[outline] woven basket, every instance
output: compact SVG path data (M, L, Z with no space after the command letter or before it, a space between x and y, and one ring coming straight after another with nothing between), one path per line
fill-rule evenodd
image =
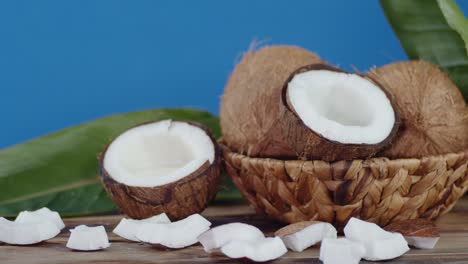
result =
M282 222L291 223L306 220L316 220L329 222L341 229L350 217L357 217L384 226L392 220L423 218L433 219L451 209L455 203L468 189L468 151L418 159L404 159L390 160L386 158L374 158L366 160L341 161L330 163L322 161L281 160L266 158L253 158L230 151L226 146L222 146L225 166L227 173L246 199L254 206L256 210Z

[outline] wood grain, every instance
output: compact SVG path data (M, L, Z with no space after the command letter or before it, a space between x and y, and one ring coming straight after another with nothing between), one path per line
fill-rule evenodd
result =
M160 250L141 243L130 242L115 235L111 232L122 216L101 216L65 219L67 226L61 234L50 240L34 246L15 246L0 244L0 263L16 264L31 263L45 264L58 263L158 263L237 263L238 261L229 259L219 253L209 254L205 253L199 244L185 249L177 250ZM450 213L441 217L435 224L441 229L441 238L434 250L421 250L413 249L402 257L385 263L409 264L414 263L468 263L468 197L463 197ZM255 214L254 210L245 205L239 206L210 206L203 214L215 225L233 222L242 222L252 224L260 228L270 236L283 225ZM65 245L69 235L68 229L80 224L95 225L104 225L109 235L111 246L106 250L94 252L78 252L69 250ZM290 251L281 258L270 263L321 263L318 259L319 250L317 246L300 253Z

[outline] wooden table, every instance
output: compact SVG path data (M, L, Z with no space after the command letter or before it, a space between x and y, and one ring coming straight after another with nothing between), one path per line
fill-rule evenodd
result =
M185 249L177 250L160 250L141 243L130 242L115 235L111 231L118 222L122 216L101 216L97 217L72 218L64 220L67 226L59 236L38 245L28 246L15 246L0 244L0 264L7 264L42 263L46 264L55 263L235 263L238 261L229 259L218 253L210 255L204 252L199 244ZM434 250L421 250L413 249L403 256L388 263L468 263L468 197L463 197L449 214L443 216L436 222L441 231L441 239ZM234 206L211 206L202 214L212 221L214 226L237 221L252 224L262 229L267 234L271 234L282 225L268 220L261 216L255 215L253 210L246 205L236 205ZM107 250L94 252L79 252L71 251L65 247L69 234L68 229L78 224L97 225L104 225L109 233L109 238L112 244ZM317 247L308 249L301 253L289 252L281 258L271 263L321 263L318 259L319 249Z

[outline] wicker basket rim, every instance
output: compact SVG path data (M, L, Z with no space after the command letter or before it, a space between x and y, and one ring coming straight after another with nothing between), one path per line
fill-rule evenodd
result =
M219 140L218 143L223 150L228 152L234 154L247 158L253 161L255 160L262 161L269 161L292 162L298 161L305 162L324 162L330 164L332 164L346 161L350 162L355 161L360 161L364 162L365 161L369 162L376 161L384 161L382 160L388 161L397 162L420 161L426 159L445 159L449 156L468 156L468 149L458 152L454 152L442 154L434 155L430 155L418 158L404 158L392 159L385 157L374 157L367 159L343 160L339 160L331 162L320 160L300 160L271 158L269 157L252 157L230 150L230 148L224 144L223 140Z

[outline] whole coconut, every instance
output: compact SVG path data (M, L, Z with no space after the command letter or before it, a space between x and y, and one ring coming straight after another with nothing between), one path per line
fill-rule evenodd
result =
M392 158L417 158L430 155L434 155L462 151L468 148L468 109L460 91L444 72L434 65L424 61L410 61L393 63L370 71L369 75L381 82L389 94L393 97L393 101L401 119L400 129L392 145L378 155Z
M268 46L255 51L250 50L245 53L241 61L237 64L228 81L221 101L220 122L224 143L234 151L254 157L297 158L296 154L288 145L284 139L282 133L279 110L282 86L293 71L302 66L321 62L320 58L315 54L302 48L291 46Z

